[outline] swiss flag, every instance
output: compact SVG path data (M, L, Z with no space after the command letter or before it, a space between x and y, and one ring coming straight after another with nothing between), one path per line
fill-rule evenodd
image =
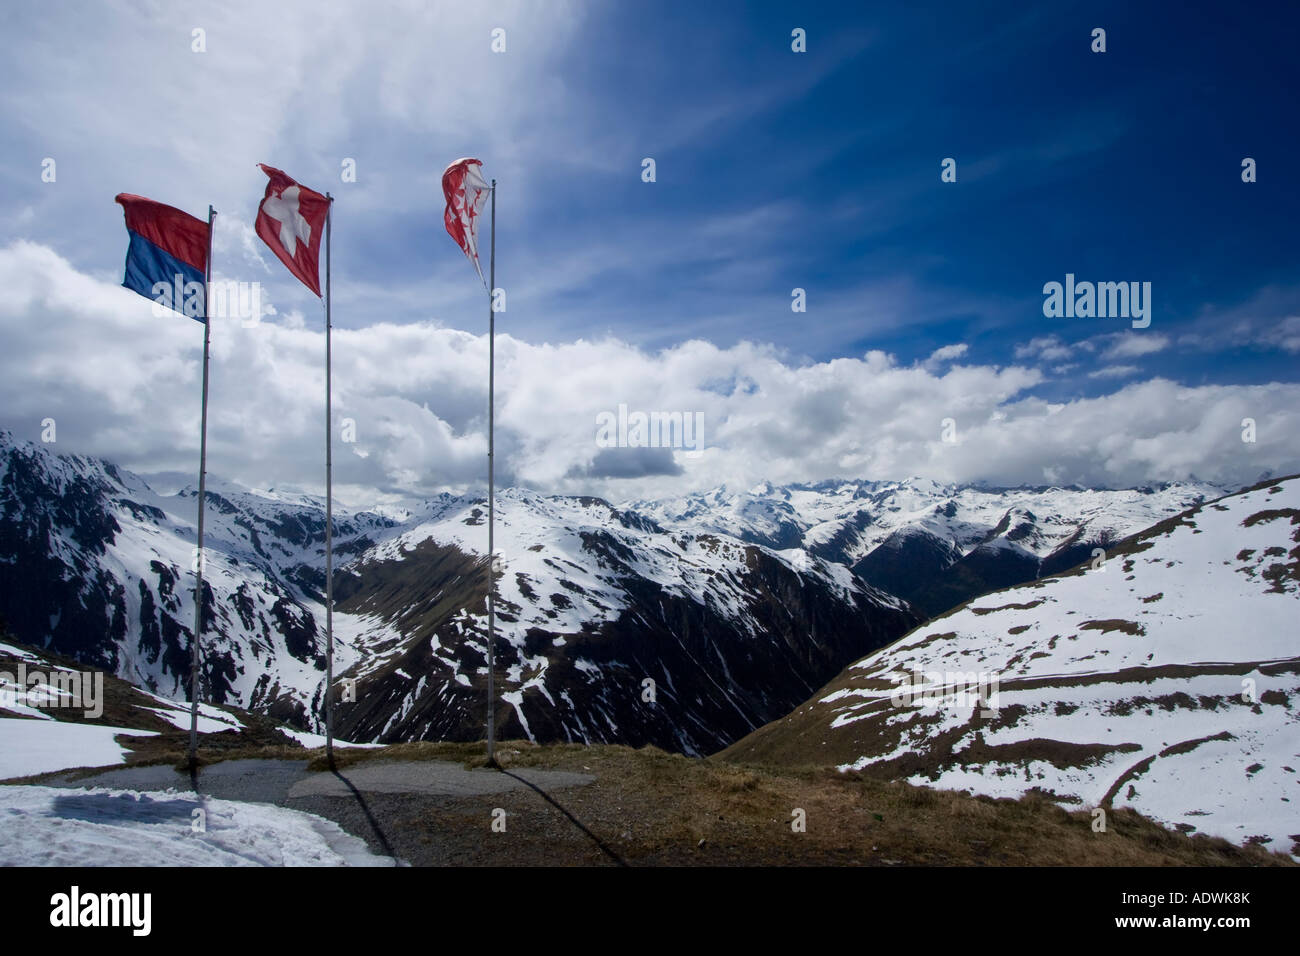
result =
M330 203L327 197L299 184L279 169L259 164L269 178L264 198L260 204L256 222L256 233L294 275L316 295L320 297L319 268L319 251Z

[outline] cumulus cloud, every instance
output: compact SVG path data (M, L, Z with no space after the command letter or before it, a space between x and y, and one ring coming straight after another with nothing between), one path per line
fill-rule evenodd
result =
M851 477L896 478L919 474L950 482L1129 484L1189 477L1244 483L1265 471L1300 471L1300 385L1187 386L1159 379L1131 384L1112 394L1060 403L1034 396L1044 374L1022 366L957 366L940 373L878 351L822 362L799 362L772 346L745 342L725 348L696 339L653 353L611 337L559 345L497 335L497 445L499 482L558 492L599 494L616 500L717 486ZM0 425L34 440L45 417L57 419L58 451L98 454L139 472L193 473L197 466L201 325L177 316L154 317L149 302L111 283L81 273L47 247L22 241L0 250L0 409ZM428 322L334 331L335 427L352 418L357 442L335 441L336 489L352 505L483 486L486 468L487 338ZM249 485L319 491L323 485L324 343L319 321L294 324L273 318L247 329L234 320L213 321L209 470ZM634 411L703 415L705 450L602 448L597 440L597 415L617 412L621 404ZM1247 416L1258 422L1258 442L1242 443L1239 423ZM954 420L956 442L943 441L944 419Z

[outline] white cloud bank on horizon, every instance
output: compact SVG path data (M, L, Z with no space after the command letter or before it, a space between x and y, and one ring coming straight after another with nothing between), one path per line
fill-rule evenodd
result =
M1053 403L1027 393L1047 377L1038 367L928 363L904 367L882 352L801 365L771 346L744 342L725 349L696 339L653 354L614 339L538 345L497 333L497 482L565 493L594 493L616 500L768 480L781 483L838 477L899 478L917 474L943 481L1121 486L1190 477L1237 485L1271 473L1300 472L1300 384L1186 386L1163 379L1134 382L1108 395ZM153 317L149 301L78 271L48 247L20 241L0 250L0 427L36 440L44 417L57 420L57 451L99 455L140 473L193 473L197 467L201 325L178 316ZM336 494L353 506L485 483L487 338L430 323L334 330L335 428L347 417L356 420L356 443L335 442ZM321 324L309 315L304 323L213 321L208 471L246 485L318 492L323 486L324 350ZM630 411L703 413L705 449L701 456L597 447L597 416L625 404ZM1241 442L1243 418L1256 420L1257 444ZM956 443L940 440L947 417L955 420Z

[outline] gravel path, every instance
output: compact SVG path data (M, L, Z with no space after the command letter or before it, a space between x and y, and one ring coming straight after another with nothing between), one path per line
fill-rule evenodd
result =
M525 768L504 772L483 768L467 770L459 763L439 761L377 761L361 763L335 773L309 771L306 760L230 760L203 767L198 778L197 792L222 799L273 804L318 814L366 841L372 850L417 865L442 865L483 861L471 849L491 834L492 813L505 801L514 817L523 809L541 813L556 830L570 830L565 840L587 839L536 790L553 796L567 788L588 786L596 777L583 773ZM43 781L44 785L69 788L108 787L140 791L191 790L190 777L166 765L113 768L73 779L71 773ZM438 840L439 827L430 827L431 820L445 818L449 810L465 822Z

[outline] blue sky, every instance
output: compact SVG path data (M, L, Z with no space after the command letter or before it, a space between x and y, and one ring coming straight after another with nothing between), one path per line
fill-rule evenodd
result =
M202 215L209 201L218 208L217 276L263 282L277 314L267 324L317 328L320 309L250 234L266 162L335 197L335 324L344 330L427 323L480 336L487 322L478 280L442 229L438 175L449 160L475 154L500 181L498 279L509 300L497 328L549 360L583 342L614 342L643 356L646 374L689 341L704 340L731 358L658 400L689 409L702 388L746 377L739 345L771 346L783 367L825 369L881 350L899 367L947 374L930 356L941 347L992 382L1009 366L1033 367L1011 395L984 393L991 402L1087 403L1154 380L1189 389L1294 385L1300 338L1294 107L1297 7L1194 3L906 4L878 10L855 4L541 4L288 6L273 16L252 5L113 3L88 11L68 3L7 12L1 72L0 240L35 243L97 282L119 281L125 238L115 192L139 192ZM1152 326L1132 331L1124 319L1044 318L1042 286L1071 272L1081 280L1151 282ZM474 396L424 382L400 400L427 406L453 442L481 429ZM1161 461L1117 475L1165 479L1207 467ZM743 464L698 469L698 482L751 476L753 450ZM1289 438L1240 472L1298 460ZM438 476L417 465L418 486L471 480L468 466ZM170 438L151 451L124 440L119 454L147 469ZM238 471L251 482L277 478L270 454ZM935 463L929 453L874 464L911 472ZM113 453L88 423L71 429L98 453ZM823 464L833 472L872 462L840 453ZM745 415L737 407L710 428L720 438ZM42 158L58 160L58 183L40 181ZM342 158L357 160L357 183L339 181ZM1241 160L1258 161L1258 183L1241 182ZM806 289L808 312L791 313L792 288ZM957 160L957 183L939 181L944 157ZM1106 29L1106 53L1090 52L1092 28ZM807 30L807 53L791 52L793 28ZM492 53L490 30L506 29L506 53ZM642 158L655 158L657 182L641 182ZM205 29L206 52L191 51L193 28ZM954 480L999 475L956 467ZM23 433L31 424L19 415L1 424ZM595 405L615 408L617 391ZM1049 460L1028 471L1057 472Z
M951 12L909 10L882 18L849 18L831 10L793 15L789 4L765 4L742 23L715 8L635 24L642 56L628 56L623 18L602 22L591 42L609 54L588 71L602 77L596 110L615 123L634 101L639 116L623 118L660 163L660 181L651 187L619 172L570 219L558 201L553 213L574 227L610 215L600 230L621 236L707 216L732 217L744 227L727 235L722 262L683 259L650 275L621 277L611 308L617 332L657 345L686 333L725 343L748 335L823 359L883 347L907 361L949 342L969 342L971 359L1005 360L1014 341L1052 333L1071 340L1123 328L1105 320L1044 320L1041 284L1072 271L1080 278L1147 280L1154 284L1158 332L1189 331L1204 314L1238 308L1267 288L1294 284L1300 192L1291 187L1285 159L1296 147L1295 125L1286 121L1297 84L1292 34L1277 23L1254 22L1220 5L1220 15L1132 10L1132 4L953 5ZM1225 363L1198 352L1181 352L1151 368L1190 381L1250 381L1295 376L1289 355L1241 348ZM698 97L722 105L708 127L665 150L654 149L654 130L673 127L677 110ZM796 21L810 32L809 54L791 55L784 27ZM1239 179L1243 155L1265 162L1272 172L1250 186ZM789 289L807 287L811 305L806 321L791 320ZM1094 55L1088 45L1091 25L1108 28L1108 51ZM950 155L958 160L958 183L939 182L939 160ZM665 326L650 315L658 305L675 315ZM727 316L729 299L747 303L743 316ZM1276 304L1295 311L1294 294ZM564 321L560 334L584 334Z

